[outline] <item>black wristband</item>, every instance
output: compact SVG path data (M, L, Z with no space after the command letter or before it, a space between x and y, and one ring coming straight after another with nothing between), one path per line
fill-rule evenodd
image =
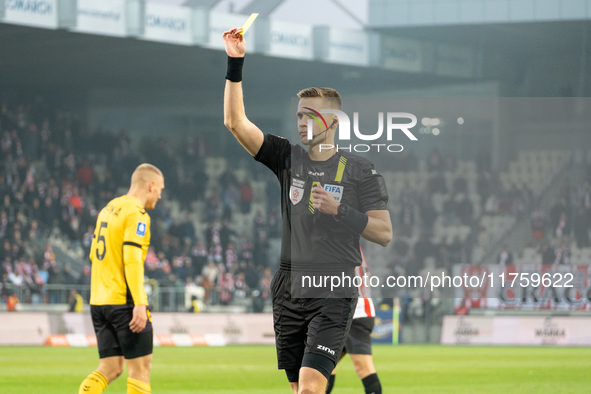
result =
M228 56L227 67L227 73L225 78L233 82L242 82L242 73L244 62L244 57L232 57Z
M367 225L369 218L367 214L360 212L353 208L349 206L347 213L344 217L338 220L338 221L342 223L346 226L351 230L357 234L361 234L365 229Z

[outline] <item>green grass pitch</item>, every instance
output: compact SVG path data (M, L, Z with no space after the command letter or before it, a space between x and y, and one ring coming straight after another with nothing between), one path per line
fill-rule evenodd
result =
M374 346L374 359L385 393L449 394L528 393L591 393L591 348L459 347L404 345L399 347ZM275 349L271 346L227 346L229 347L155 348L152 375L152 391L156 394L183 394L196 393L219 394L260 394L291 393L283 372L276 369ZM98 365L98 356L95 348L0 347L0 394L77 394L80 382ZM363 394L363 389L348 356L339 366L334 394ZM126 371L122 376L108 387L105 394L122 394L126 392Z

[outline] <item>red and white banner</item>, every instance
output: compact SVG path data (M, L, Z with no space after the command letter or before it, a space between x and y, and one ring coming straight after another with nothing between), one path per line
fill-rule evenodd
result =
M88 347L97 346L97 341L95 335L69 334L64 335L52 335L48 336L45 342L45 346L60 347Z
M271 314L213 313L192 314L186 313L153 313L152 322L155 334L159 335L178 334L215 334L222 335L225 341L229 344L274 344L273 318Z
M532 316L444 316L441 338L441 343L450 345L457 344L492 345L524 345L537 346L544 345L567 346L591 346L591 317L554 317Z
M152 322L156 346L223 346L227 344L274 344L273 318L271 314L213 313L152 313ZM96 346L96 339L90 315L78 313L53 314L43 313L7 312L0 314L0 345L41 345L46 344L52 346Z
M274 336L272 314L212 313L152 313L152 323L154 332L156 336L183 334L194 335L208 335L212 334L221 335L228 344L274 344ZM66 313L61 315L66 332L73 334L89 335L94 333L92 322L89 314ZM184 339L177 339L176 343L181 343ZM168 343L171 341L165 338L163 343Z
M202 313L198 314L188 313L155 313L151 314L153 328L155 335L173 335L178 334L201 335L215 334L222 335L227 343L238 344L274 344L274 336L272 314L212 313ZM66 313L61 315L65 328L68 333L85 335L94 334L94 331L90 315L75 313Z
M226 342L223 335L217 334L171 334L164 334L162 335L154 335L154 346L180 346L184 347L189 346L225 346ZM70 334L64 335L51 335L45 340L45 345L56 347L97 347L97 340L95 335Z
M453 276L474 276L485 279L483 284L476 287L462 286L453 288L458 305L464 300L467 308L478 308L512 310L564 310L591 311L591 265L551 265L527 264L505 266L497 265L454 265L453 270Z

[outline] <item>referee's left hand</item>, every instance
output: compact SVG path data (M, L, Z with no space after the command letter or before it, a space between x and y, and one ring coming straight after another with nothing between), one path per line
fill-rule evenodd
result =
M340 205L332 195L323 189L323 186L319 183L312 189L313 203L313 207L318 210L322 213L326 214L335 215L338 213L338 206Z
M129 326L132 332L136 333L140 333L145 328L148 318L146 305L135 305L133 311L133 316Z
M223 35L223 39L227 55L231 57L244 57L246 48L244 39L244 35L240 34L241 28L234 28L224 32Z

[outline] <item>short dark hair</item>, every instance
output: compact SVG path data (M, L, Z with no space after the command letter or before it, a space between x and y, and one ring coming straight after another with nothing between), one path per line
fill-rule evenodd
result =
M339 109L343 108L342 107L342 100L340 94L334 89L325 87L321 88L314 87L310 87L302 90L297 93L297 95L300 99L305 98L310 98L321 97L326 99L333 104Z

